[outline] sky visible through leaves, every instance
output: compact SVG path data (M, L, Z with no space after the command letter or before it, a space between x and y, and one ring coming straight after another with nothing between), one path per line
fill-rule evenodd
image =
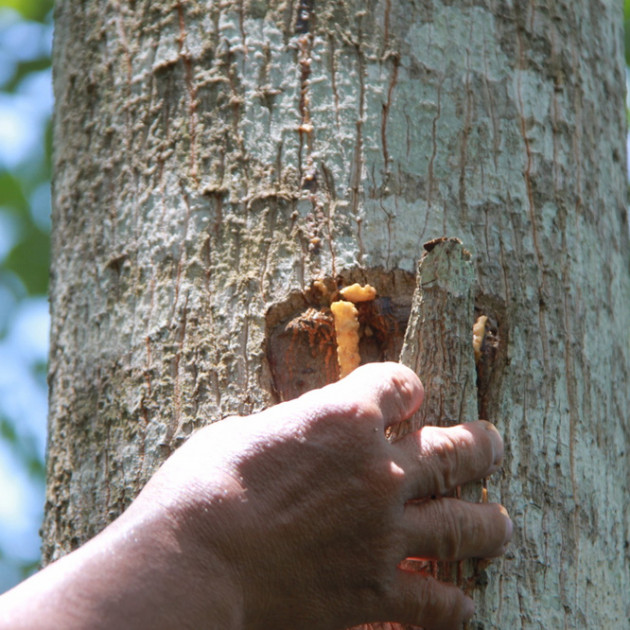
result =
M0 594L36 569L39 561L39 534L44 498L44 457L47 403L46 369L49 321L47 295L49 259L50 212L50 119L53 102L51 83L50 58L52 39L52 0L0 0ZM630 66L630 0L624 0L626 64Z
M44 498L44 453L47 405L46 369L49 321L47 296L49 259L50 210L50 166L49 155L50 117L53 103L51 86L50 55L52 39L52 0L0 0L0 593L36 569L39 559L39 534Z

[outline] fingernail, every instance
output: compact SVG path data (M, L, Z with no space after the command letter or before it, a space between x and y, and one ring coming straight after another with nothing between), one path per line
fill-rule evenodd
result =
M506 546L511 541L513 533L513 523L506 509L502 506L500 506L500 510L506 519L506 532L504 545Z
M463 609L464 620L467 621L474 615L475 609L475 605L472 599L465 597Z

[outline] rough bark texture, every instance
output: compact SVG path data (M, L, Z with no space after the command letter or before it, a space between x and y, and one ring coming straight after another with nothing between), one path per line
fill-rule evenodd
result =
M446 426L478 420L477 382L472 339L472 324L474 320L474 271L470 254L457 239L439 239L425 244L425 250L418 265L416 290L413 297L410 316L399 360L422 376L425 392L423 405L410 421L410 429L415 430L429 424Z
M444 235L460 237L475 263L475 313L489 315L495 341L481 368L481 413L498 424L508 446L504 472L492 488L492 498L504 502L515 520L516 534L510 553L487 570L488 586L476 592L479 628L620 628L630 619L630 514L626 505L630 476L630 340L630 248L626 215L621 10L618 2L547 0L537 2L370 0L229 0L214 2L159 0L59 1L56 7L54 144L55 148L50 436L44 554L48 561L76 547L120 513L167 454L196 427L228 414L253 412L283 397L269 340L297 319L296 343L325 366L332 341L322 331L312 335L308 307L322 312L314 328L325 320L332 292L352 280L369 281L379 289L380 311L365 316L384 330L369 356L383 358L399 350L414 287L413 275L425 241ZM304 389L316 383L318 374L304 377Z

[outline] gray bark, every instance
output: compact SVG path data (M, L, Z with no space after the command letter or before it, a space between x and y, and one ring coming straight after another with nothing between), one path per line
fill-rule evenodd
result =
M475 315L488 315L491 344L478 367L478 414L495 422L506 439L507 455L503 471L490 485L490 498L505 503L516 524L514 543L505 557L486 568L487 586L475 589L478 628L626 628L630 614L630 515L628 508L630 423L630 247L625 202L625 134L621 7L614 1L542 0L538 2L371 0L226 0L220 3L163 0L59 1L56 6L52 306L48 483L43 554L49 562L91 537L121 512L164 458L195 428L229 414L251 412L336 377L327 306L338 287L356 281L372 283L380 298L361 315L363 360L394 358L400 351L423 243L443 235L459 237L473 256ZM298 356L294 386L281 378L286 356Z

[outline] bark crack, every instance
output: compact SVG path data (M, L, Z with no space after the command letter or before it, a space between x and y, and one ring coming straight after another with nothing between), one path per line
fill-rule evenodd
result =
M387 186L390 174L389 162L390 164L387 142L387 129L390 109L392 104L392 100L393 92L397 83L398 77L398 73L400 62L400 55L397 53L391 53L387 56L392 59L392 70L388 86L387 95L387 99L382 108L381 131L381 141L384 165L385 173L384 182Z
M337 70L336 66L334 38L330 33L328 37L329 47L330 65L329 69L331 78L331 86L334 102L334 110L337 129L339 131L341 127L340 121L339 108L340 103L336 76Z
M187 256L186 251L188 232L191 214L191 209L187 193L183 183L180 182L182 197L183 202L186 208L186 211L182 233L178 263L177 263L174 293L173 307L171 315L171 321L176 317L181 281L182 272L185 265Z
M123 54L126 72L127 85L129 90L132 84L132 57L130 53L129 44L124 25L124 16L120 2L116 1L114 5L116 12L116 24Z
M193 72L191 56L186 44L187 37L183 4L180 0L177 3L177 8L179 28L179 36L178 40L179 56L184 66L186 89L187 87L189 129L190 141L190 174L193 180L196 184L198 180L197 161L197 108L198 104L197 97L197 89L193 79Z
M354 152L351 170L350 183L350 204L357 228L357 240L359 249L358 256L358 261L359 265L363 265L364 253L364 246L362 236L362 218L360 212L360 202L361 180L363 165L363 124L365 112L365 100L366 96L365 91L366 69L364 56L360 44L362 40L360 17L358 17L359 21L357 41L353 42L356 54L359 70L358 74L359 84L359 105L358 118L356 122L356 131Z
M468 141L471 130L472 107L472 103L474 96L471 87L470 46L470 42L473 36L473 22L471 22L469 36L469 43L466 49L466 69L464 90L465 92L465 106L464 119L461 139L460 150L459 196L460 212L462 212L462 221L466 222L468 206L466 196L466 178ZM443 229L446 233L447 228L446 223L446 210L443 216Z
M325 218L328 238L327 239L328 247L331 258L331 270L333 278L337 275L336 264L336 259L334 243L334 215L337 202L335 184L333 173L323 163L322 169L328 194L328 204L326 216Z
M174 446L173 442L180 434L182 427L182 396L180 370L180 366L183 353L186 335L188 311L188 293L186 296L181 317L180 332L178 343L173 362L174 391L173 396L173 414L174 420L167 443L172 447Z
M420 240L424 239L429 219L432 213L433 207L433 193L435 184L434 171L434 165L437 154L438 147L437 138L437 127L441 114L441 94L445 75L442 75L437 87L437 94L436 113L432 121L432 128L431 132L432 144L432 150L428 166L428 182L427 209L423 228Z
M313 147L314 126L311 117L311 99L309 78L311 74L311 57L313 38L310 33L306 32L298 38L298 61L300 68L300 99L299 106L301 118L301 122L298 128L300 142L299 147L299 172L303 189L310 189L314 186L316 173L312 155ZM304 145L306 148L306 160L302 157ZM305 13L304 3L302 3L300 11Z
M390 30L391 8L391 0L385 0L384 14L383 39L383 48L382 57L386 56L389 45Z
M544 262L543 256L540 247L532 179L533 157L529 138L527 132L527 127L522 90L522 74L525 67L525 57L522 36L518 31L519 68L517 70L517 95L520 123L520 129L524 144L526 155L526 163L523 175L526 187L529 220L531 224L532 238L540 279L538 290L539 302L538 317L541 333L540 337L542 348L543 362L545 369L545 373L549 374L549 355L547 327L543 310L545 306L547 293Z

